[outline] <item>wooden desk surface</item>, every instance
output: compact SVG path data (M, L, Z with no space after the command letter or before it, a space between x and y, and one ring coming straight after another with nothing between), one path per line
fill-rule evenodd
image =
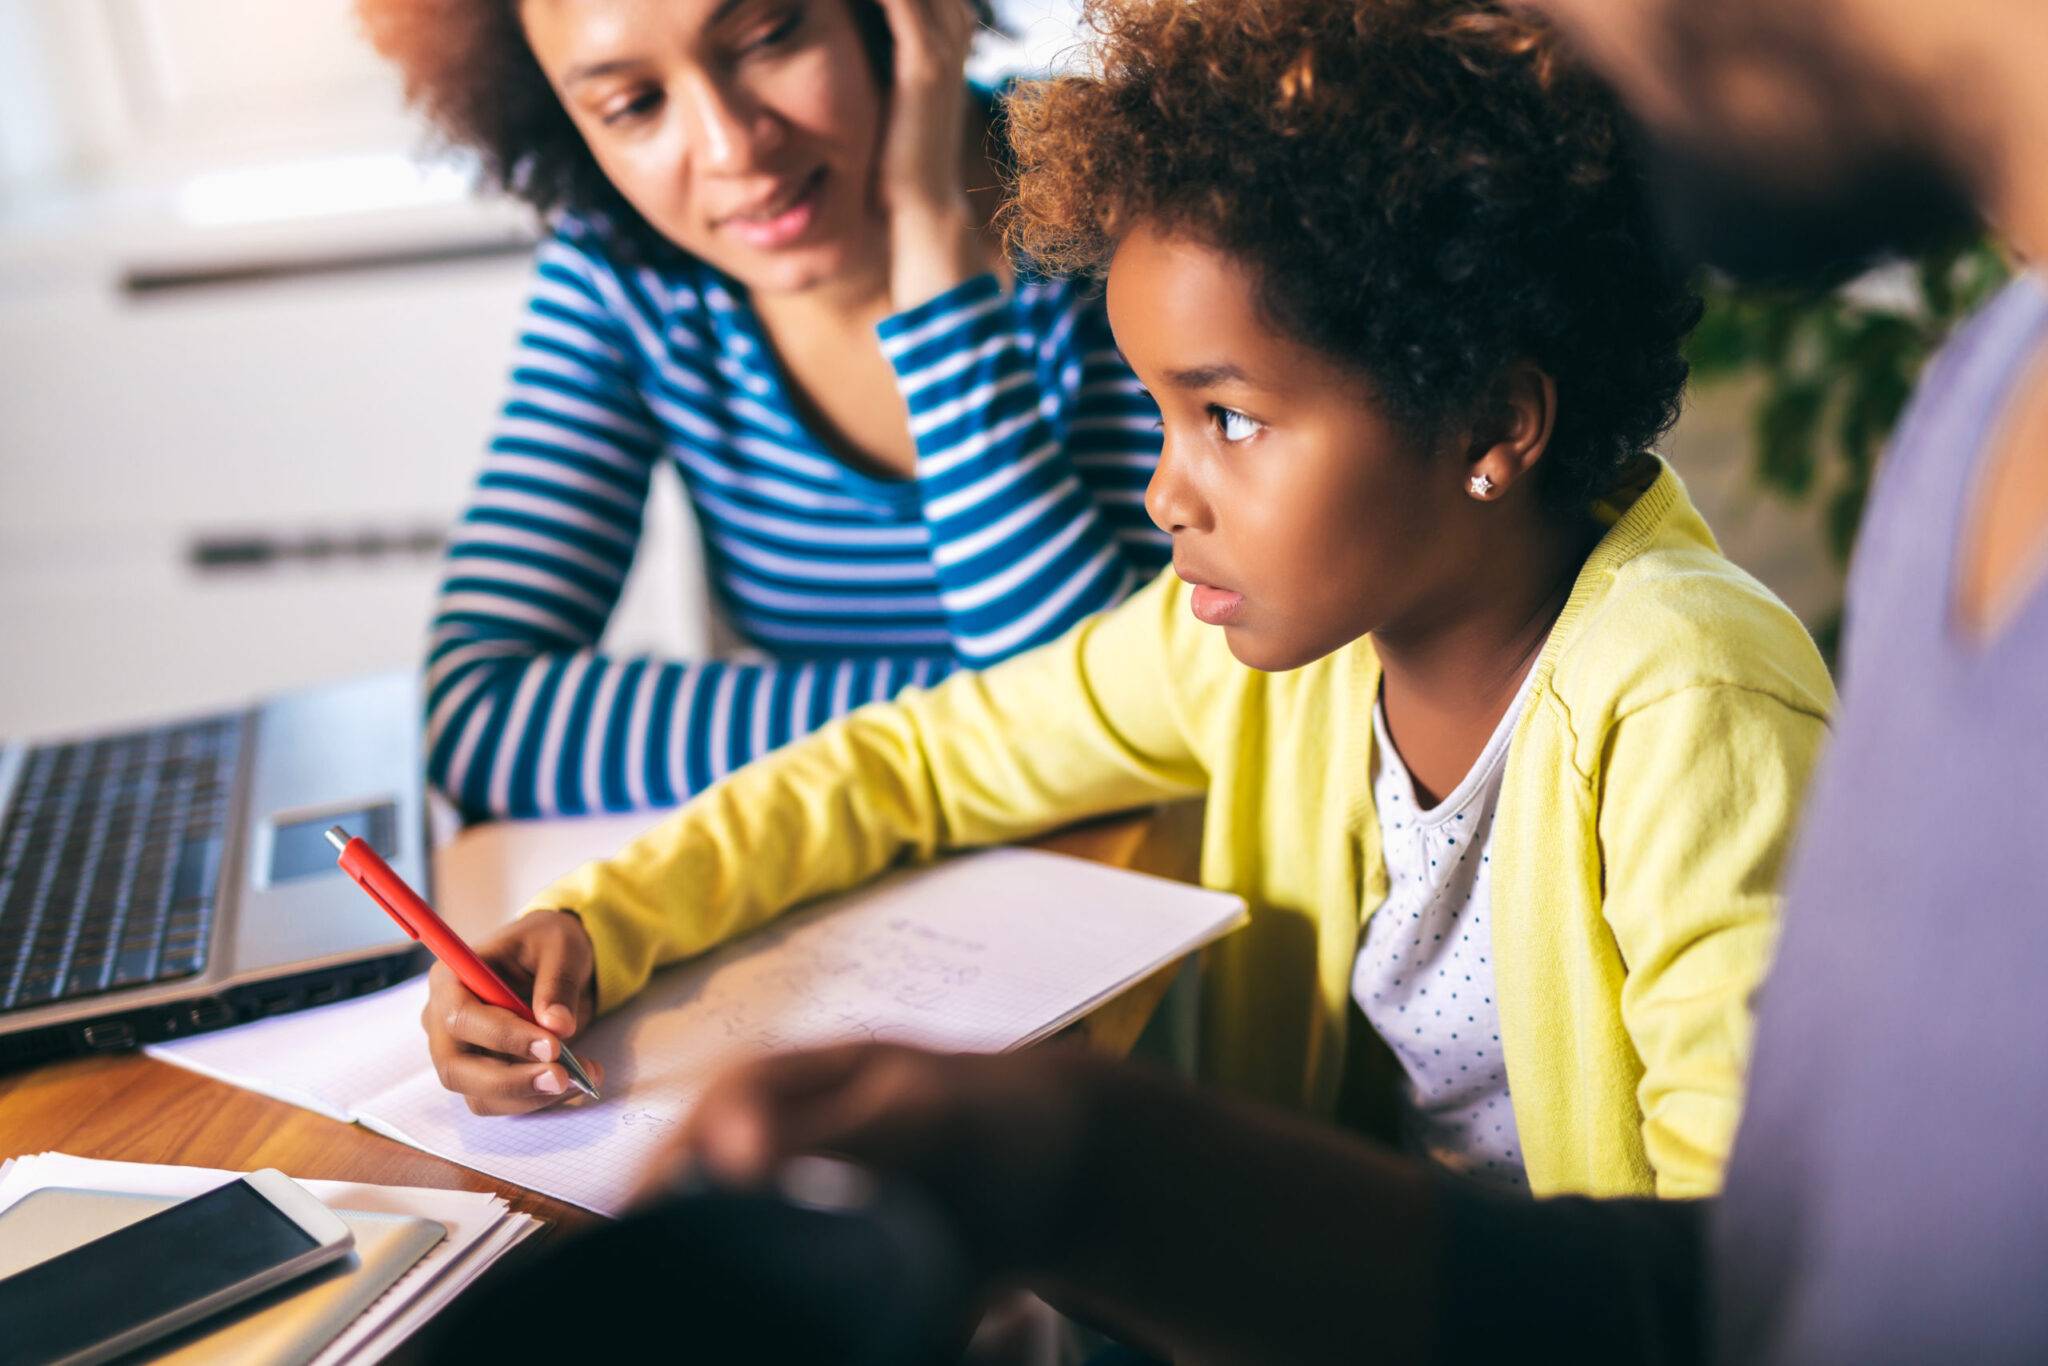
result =
M588 1225L597 1216L372 1133L132 1052L72 1059L0 1075L0 1158L57 1150L84 1157L241 1170L274 1167L294 1177L499 1192L516 1209L549 1221L550 1230ZM1190 812L1175 810L1152 815L1115 818L1062 832L1039 842L1041 847L1109 864L1171 875L1192 871ZM1169 986L1177 964L1100 1008L1082 1026L1093 1046L1127 1053Z

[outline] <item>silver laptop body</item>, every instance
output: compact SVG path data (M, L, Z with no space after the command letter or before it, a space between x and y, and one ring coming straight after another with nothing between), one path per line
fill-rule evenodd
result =
M71 739L0 745L0 1067L72 1052L115 1050L364 993L400 979L425 963L413 940L339 870L321 832L337 823L365 836L406 881L430 896L417 680L394 673L275 696L238 713ZM214 760L217 837L191 812L144 811L160 821L185 819L176 847L150 860L132 808L148 808L150 788L121 807L94 804L91 757L105 750L129 754L149 737L174 731ZM139 952L151 929L142 918L175 903L189 919L148 958ZM60 940L60 916L77 918L68 946ZM109 890L138 877L142 881L128 898ZM95 979L91 954L103 949L107 964ZM69 767L55 767L52 755L69 746Z

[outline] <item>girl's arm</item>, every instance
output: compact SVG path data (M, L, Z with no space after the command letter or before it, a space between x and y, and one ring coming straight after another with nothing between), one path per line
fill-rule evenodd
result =
M1165 578L1111 612L1086 622L1058 642L984 673L958 675L929 692L913 690L894 702L870 706L735 773L610 858L586 866L536 897L530 909L569 909L581 918L595 947L598 1006L607 1010L638 991L657 967L702 951L803 901L858 884L905 858L927 859L941 850L1013 841L1083 818L1199 792L1205 777L1180 722L1173 684L1189 663L1167 663L1178 601Z
M897 374L918 452L916 477L931 534L934 569L960 663L979 668L1058 637L1080 619L1117 602L1167 563L1171 546L1143 514L1143 492L1159 453L1157 410L1115 350L1101 306L1069 285L1023 279L1013 293L984 273L879 324L882 347Z
M1621 997L1623 1021L1645 1069L1637 1088L1645 1145L1660 1196L1684 1198L1714 1194L1735 1133L1752 1037L1751 999L1766 973L1777 933L1781 882L1804 794L1827 734L1825 718L1755 690L1731 684L1690 687L1622 716L1608 736L1598 828L1607 876L1604 912L1627 970Z
M611 658L596 649L637 548L652 467L662 457L663 437L642 396L637 337L660 326L646 300L611 267L565 235L542 247L503 410L471 499L452 535L427 664L428 777L472 815L517 817L672 806L747 762L863 704L939 678L955 666L944 656L904 653L785 663L733 663Z

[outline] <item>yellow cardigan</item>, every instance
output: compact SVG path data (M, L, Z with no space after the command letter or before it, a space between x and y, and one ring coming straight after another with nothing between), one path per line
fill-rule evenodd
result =
M1259 673L1234 660L1221 633L1190 617L1185 586L1171 575L1036 652L860 711L735 773L625 847L548 888L529 909L567 907L580 913L596 947L599 1002L608 1009L640 990L655 967L698 953L805 900L859 883L901 859L1021 839L1091 815L1206 793L1201 881L1243 895L1253 908L1250 925L1210 950L1204 975L1202 1065L1210 1079L1271 1101L1329 1111L1342 1068L1352 967L1363 924L1387 890L1369 781L1378 667L1368 638L1286 674ZM1768 591L1724 558L1674 473L1660 463L1647 490L1599 509L1611 525L1587 561L1535 667L1529 699L1511 742L1493 833L1493 941L1502 1043L1530 1185L1538 1193L1701 1195L1715 1191L1733 1133L1751 1032L1749 1002L1774 945L1780 869L1834 697L1826 669L1802 626Z

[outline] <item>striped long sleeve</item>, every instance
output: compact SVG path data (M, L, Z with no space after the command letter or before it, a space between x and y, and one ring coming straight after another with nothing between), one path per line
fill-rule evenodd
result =
M982 276L879 325L880 336L905 398L918 451L917 481L932 540L932 561L959 660L980 667L1056 638L1082 618L1120 601L1141 582L1141 569L1120 545L1115 520L1096 506L1104 491L1083 483L1081 469L1149 475L1158 451L1148 440L1139 450L1113 440L1103 449L1088 449L1095 429L1135 436L1156 422L1156 410L1133 382L1108 337L1099 307L1067 290L1048 291L1042 308L1019 311L993 276ZM1086 432L1065 432L1055 396L1064 389L1082 390L1092 364L1096 383ZM1142 479L1134 488L1142 516Z
M1067 282L1024 278L1010 290L984 275L880 325L909 412L919 460L911 480L877 480L838 461L807 431L759 325L736 291L703 267L622 270L573 225L542 248L505 403L472 496L452 535L427 661L428 776L472 815L523 816L672 806L750 760L866 702L1031 648L1122 597L1166 563L1168 543L1144 518L1141 495L1157 455L1156 411L1114 351L1100 306ZM699 661L612 658L598 648L638 541L652 470L673 459L696 511L713 590L754 657Z

